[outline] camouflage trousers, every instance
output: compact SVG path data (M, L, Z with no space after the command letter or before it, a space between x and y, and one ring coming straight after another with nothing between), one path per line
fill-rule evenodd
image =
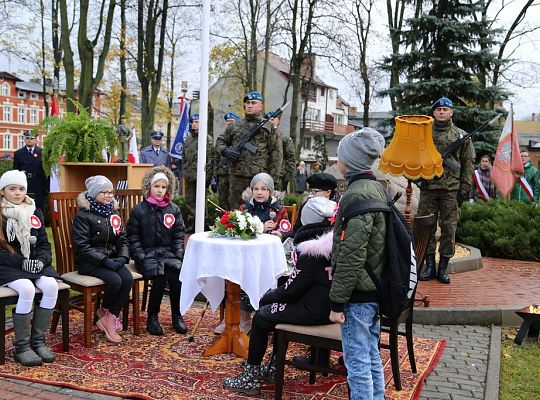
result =
M218 178L218 190L219 206L226 210L230 210L229 199L229 178L228 174L223 176L219 175Z
M196 181L185 180L185 189L186 205L190 213L185 219L185 223L186 227L194 227L195 214L196 210L195 203L196 205Z
M233 175L229 175L229 205L231 209L238 209L241 204L243 203L242 198L242 193L245 189L249 187L252 177L245 177Z
M419 205L417 215L422 216L434 214L436 219L441 229L441 233L439 251L439 255L451 258L455 252L455 235L459 218L459 209L457 199L458 191L434 190L422 190L420 196ZM432 230L430 240L426 254L435 254L436 246L435 234L437 226L435 225Z

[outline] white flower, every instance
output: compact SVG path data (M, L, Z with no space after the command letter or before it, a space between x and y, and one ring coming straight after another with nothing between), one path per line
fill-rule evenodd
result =
M264 229L264 225L259 218L259 217L256 216L252 218L252 220L251 224L255 233L258 234L262 234Z

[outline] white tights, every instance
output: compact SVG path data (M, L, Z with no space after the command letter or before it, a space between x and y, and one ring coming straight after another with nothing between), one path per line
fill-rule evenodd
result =
M43 294L39 307L47 309L53 309L56 303L58 295L58 284L55 278L51 277L43 276L35 281L35 285L30 279L18 279L7 284L8 287L16 291L19 296L15 311L18 314L27 314L31 312L35 294L35 287L39 288Z

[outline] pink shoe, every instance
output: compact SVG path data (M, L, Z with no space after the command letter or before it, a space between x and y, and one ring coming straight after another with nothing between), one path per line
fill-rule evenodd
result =
M108 340L114 343L119 343L122 341L122 337L117 333L115 324L116 326L117 317L108 312L105 316L99 319L96 324L100 330L104 332Z
M109 311L109 310L102 307L100 307L96 310L96 314L98 317L98 319L100 319L104 317Z

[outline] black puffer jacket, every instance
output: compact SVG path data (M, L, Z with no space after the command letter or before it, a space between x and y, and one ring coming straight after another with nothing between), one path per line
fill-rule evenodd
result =
M75 251L75 259L78 270L81 274L86 274L94 268L101 268L100 263L104 258L129 257L127 237L124 226L125 221L122 221L120 216L117 212L118 204L115 204L115 212L109 217L102 216L90 211L90 204L86 197L85 192L79 194L77 200L79 207L79 212L74 219L72 228ZM117 234L111 224L111 218L120 218L120 226Z
M14 254L0 247L0 286L18 279L29 279L34 280L44 276L59 278L59 276L51 264L52 260L51 253L51 247L46 234L43 215L39 209L35 209L34 215L39 221L40 228L31 228L30 234L36 236L37 240L35 247L32 251L33 258L42 261L45 266L41 273L35 274L27 272L22 269L22 265L25 258L21 253L20 249L20 245L17 239L9 243L14 248ZM4 216L4 223L2 228L5 236L6 228L6 219ZM37 219L33 226L37 226Z
M303 225L295 235L296 252L298 257L296 265L287 282L283 285L266 293L259 302L261 306L273 303L294 303L302 306L305 310L306 320L315 323L331 323L328 319L331 307L329 293L332 281L330 260L332 248L332 226L327 222Z

